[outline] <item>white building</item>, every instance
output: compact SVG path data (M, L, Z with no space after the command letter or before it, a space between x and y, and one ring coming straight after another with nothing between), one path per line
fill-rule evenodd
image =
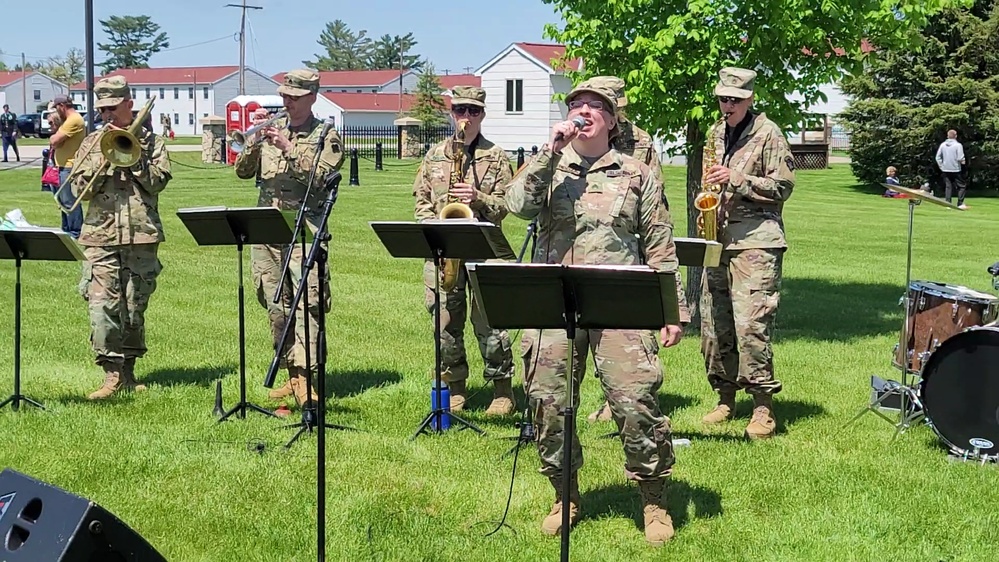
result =
M157 132L161 132L160 125L162 116L168 115L175 135L201 135L197 120L210 115L224 116L226 103L239 94L239 66L208 66L204 67L174 67L135 69L119 69L104 76L95 78L95 82L107 76L123 76L129 83L136 110L146 104L150 97L155 96L152 120ZM247 66L244 70L246 95L275 94L279 84L269 77ZM85 109L86 103L86 82L81 82L70 87L70 95L75 102Z
M487 113L482 128L485 136L508 151L514 151L521 146L528 150L533 146L540 146L547 141L552 125L556 122L564 120L567 114L565 103L553 101L553 96L558 93L567 93L571 88L571 83L564 73L564 69L581 70L582 60L561 61L565 55L565 47L559 44L513 43L475 71L475 75L479 77L481 86L486 92Z
M5 104L9 105L9 110L18 115L40 113L56 95L67 94L68 89L66 85L38 72L28 72L23 74L19 71L0 71L0 109Z

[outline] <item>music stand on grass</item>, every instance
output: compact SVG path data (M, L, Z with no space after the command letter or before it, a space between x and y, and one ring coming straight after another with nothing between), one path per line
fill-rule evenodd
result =
M445 430L445 417L484 436L484 431L461 417L445 410L441 397L442 355L440 308L441 304L440 285L440 274L447 259L484 260L510 257L514 255L500 228L492 223L460 219L433 219L418 223L397 221L375 222L369 223L383 244L392 256L398 258L418 258L433 260L435 267L434 307L435 377L435 400L430 411L410 439L414 439L423 432L432 431L440 433Z
M246 244L285 244L292 234L291 225L294 221L294 215L272 207L230 208L223 207L178 209L177 214L200 246L236 246L238 267L238 320L240 401L227 412L220 416L219 424L238 412L240 419L245 419L247 410L278 418L273 412L247 401L246 388L245 313L244 290L243 249Z
M21 344L21 304L22 292L21 269L23 261L82 261L84 257L81 249L69 234L58 230L34 227L25 227L9 230L0 230L0 259L14 260L16 273L14 315L14 393L0 404L0 409L10 404L14 411L19 411L21 401L44 410L44 406L39 402L21 393L21 366L20 362Z
M679 308L676 295L675 274L658 272L645 266L478 263L466 265L470 282L489 326L495 329L564 329L568 341L564 416L562 474L563 498L570 497L570 472L575 423L573 347L577 329L610 329L659 330L667 324L679 324ZM562 510L561 561L568 562L570 509Z
M697 267L716 267L720 264L720 260L723 247L721 243L700 238L674 238L678 258L680 266Z

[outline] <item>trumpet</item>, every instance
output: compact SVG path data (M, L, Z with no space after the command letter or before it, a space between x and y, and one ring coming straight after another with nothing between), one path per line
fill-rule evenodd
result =
M262 129L270 126L280 119L287 117L287 111L280 111L265 121L252 126L245 131L232 131L229 136L229 148L236 153L241 153L247 148L260 140L260 138L253 138L253 136Z
M54 197L60 209L66 213L73 212L91 192L98 178L105 176L110 166L121 168L129 168L135 165L141 157L142 147L138 139L139 134L150 114L154 105L155 95L147 101L144 107L137 113L128 129L112 129L106 126L102 129L97 142L101 154L105 160L101 167L95 173L89 182L79 194L71 207L65 208L60 201L60 194L62 190L70 186L77 175L75 168L55 192Z

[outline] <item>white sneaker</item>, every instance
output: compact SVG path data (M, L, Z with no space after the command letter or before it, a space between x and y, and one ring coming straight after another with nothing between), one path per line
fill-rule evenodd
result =
M966 210L968 209L967 205L963 204L959 205L958 208L962 210Z

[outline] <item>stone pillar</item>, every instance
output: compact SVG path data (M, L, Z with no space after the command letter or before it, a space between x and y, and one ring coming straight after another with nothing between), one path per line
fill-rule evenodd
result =
M399 128L401 139L402 158L419 158L423 156L422 144L419 133L422 121L412 117L402 117L393 122Z
M223 163L223 142L225 135L225 122L224 118L217 116L210 116L198 120L202 127L202 162L207 163Z

